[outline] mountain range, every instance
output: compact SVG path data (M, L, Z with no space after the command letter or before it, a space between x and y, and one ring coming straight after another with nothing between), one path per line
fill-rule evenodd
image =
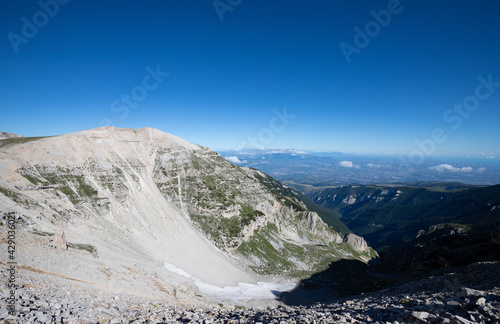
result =
M320 184L307 176L307 170L314 167L317 158L297 150L257 151L247 155L245 162L152 128L130 129L105 127L53 137L24 137L9 133L0 133L0 212L4 215L0 221L1 245L7 245L8 217L16 217L17 262L22 275L39 274L53 286L59 280L66 280L95 289L162 299L172 303L212 305L221 300L248 305L260 299L273 299L279 294L283 303L314 303L320 294L324 299L381 289L410 279L404 274L387 273L386 265L398 270L423 271L466 265L472 262L500 260L499 185L489 186L437 181L358 185L339 185L324 178ZM264 165L286 179L301 164L305 177L284 183L253 167ZM340 152L323 157L345 160ZM7 259L6 247L0 253L3 261Z
M0 141L0 212L15 214L18 220L19 266L58 277L66 277L96 285L108 285L112 288L147 292L176 300L183 298L193 302L207 295L217 295L231 298L249 286L256 288L267 287L267 291L285 289L295 282L327 267L330 262L342 259L369 261L375 254L361 237L352 234L334 213L311 202L307 197L258 170L234 165L212 150L152 128L128 129L105 127L96 129L52 137L21 137L5 134ZM0 228L6 230L5 215Z
M431 181L440 182L458 182L479 185L492 185L500 183L500 165L497 158L493 155L453 156L427 156L418 163L409 163L409 156L392 154L381 155L367 154L351 154L339 152L309 152L292 149L244 149L242 150L221 150L217 151L224 157L237 165L259 169L282 182L292 186L305 184L318 187L340 185L364 185L405 184L411 182Z
M309 186L302 187L306 196L318 204L341 214L340 219L354 232L365 237L368 243L380 252L386 254L386 261L402 269L415 269L426 270L463 265L484 260L500 260L500 249L498 237L500 233L500 185L488 186L473 186L460 183L420 182L405 185L381 186L369 185L316 188Z

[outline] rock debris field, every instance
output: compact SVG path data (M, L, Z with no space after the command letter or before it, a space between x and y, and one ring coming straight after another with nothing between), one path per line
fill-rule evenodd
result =
M127 294L110 294L105 291L95 290L64 282L46 281L43 277L31 276L23 279L23 283L17 286L16 303L17 313L15 317L8 315L7 300L9 292L2 288L0 310L0 321L7 323L366 323L500 323L500 262L483 262L456 269L456 272L437 275L429 278L411 282L382 291L339 299L332 303L307 306L290 306L282 304L252 308L232 305L228 303L211 306L200 306L178 305L165 301ZM2 264L0 276L5 277L7 273L6 267Z

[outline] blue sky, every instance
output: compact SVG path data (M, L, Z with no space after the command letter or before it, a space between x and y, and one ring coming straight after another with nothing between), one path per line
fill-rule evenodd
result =
M217 9L212 1L102 1L50 0L32 1L7 1L0 12L2 37L0 44L0 130L28 136L55 135L108 125L133 128L153 127L215 149L229 149L254 146L365 153L410 153L421 149L414 141L425 142L430 153L443 155L500 154L500 85L499 1L432 1L428 0L374 1L305 1L217 0ZM454 110L454 104L464 104L464 99L470 110ZM357 30L370 34L355 40ZM438 142L432 135L438 127L441 131ZM342 48L355 51L345 56Z

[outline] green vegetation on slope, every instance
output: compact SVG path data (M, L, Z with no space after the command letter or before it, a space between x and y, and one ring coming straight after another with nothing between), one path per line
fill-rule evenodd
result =
M14 138L9 138L0 140L0 148L3 148L8 146L21 144L28 143L30 142L39 140L48 137L16 137Z
M261 228L247 241L244 241L239 247L237 252L254 261L254 265L250 266L255 272L264 275L277 275L300 279L305 278L316 272L326 269L330 263L346 258L351 259L357 259L360 255L348 246L343 244L333 244L328 245L310 244L305 244L299 245L293 242L285 241L279 238L278 230L274 224L268 224L267 227ZM315 265L311 269L310 265Z
M315 203L310 199L292 188L285 186L280 182L271 177L266 174L262 173L265 176L261 176L258 171L255 175L258 180L274 192L284 197L288 197L286 201L290 201L290 198L294 198L303 203L308 208L306 209L317 213L324 222L330 226L336 231L341 234L345 234L351 232L347 226L339 219L341 214L334 210L325 208ZM306 210L302 207L297 207L295 202L291 205L299 210Z
M430 189L417 187L348 186L309 191L307 195L317 203L327 208L334 209L342 214L342 221L357 234L362 235L374 249L396 244L402 239L408 240L415 238L421 230L426 230L435 224L455 223L463 225L483 225L494 224L500 220L500 207L500 185L487 187L459 188L455 185L436 184ZM450 190L437 190L438 187ZM349 204L349 196L352 196Z

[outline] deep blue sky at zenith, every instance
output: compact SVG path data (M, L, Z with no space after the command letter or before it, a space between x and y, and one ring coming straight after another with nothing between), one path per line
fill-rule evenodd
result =
M344 42L354 46L355 27L376 26L371 11L379 12L398 1L369 1L219 0L222 4L238 4L220 18L211 0L81 1L73 0L59 6L58 12L46 22L37 1L18 0L3 2L0 14L1 41L0 46L0 130L28 136L53 135L95 128L105 124L121 127L153 127L212 148L238 148L252 136L257 146L372 153L409 153L418 148L414 140L433 141L435 154L500 154L500 85L483 86L477 96L476 89L481 83L478 77L500 83L500 1L461 1L401 0L387 26L372 30L369 44L351 55L349 64L339 45ZM17 43L18 54L11 45L12 33L23 38L23 16L32 23L34 14L40 26L36 35ZM148 90L140 92L148 67L170 73L158 83L152 78L147 79ZM129 95L135 88L136 108L129 108L120 100L122 94ZM473 111L449 112L455 103L462 104L466 98ZM272 109L282 112L285 105L287 113L295 116L284 125ZM435 128L441 128L447 140L434 141L431 135Z

